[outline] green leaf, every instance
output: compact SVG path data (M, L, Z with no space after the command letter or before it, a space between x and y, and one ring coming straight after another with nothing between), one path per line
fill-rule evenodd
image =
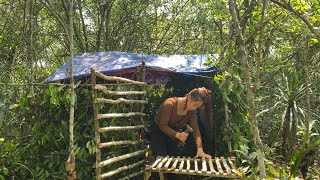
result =
M318 44L319 40L315 38L311 38L311 41L316 44L317 42Z

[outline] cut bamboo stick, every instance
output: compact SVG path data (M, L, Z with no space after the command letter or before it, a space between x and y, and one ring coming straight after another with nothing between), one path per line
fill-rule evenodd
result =
M107 89L107 87L100 85L95 85L95 90L99 90L108 95L126 96L129 95L145 95L146 93L146 91L112 91Z
M169 171L173 171L175 169L180 158L180 156L178 156L175 160L171 168L168 169Z
M136 85L144 85L142 86L148 85L144 82L143 82L131 80L124 78L113 76L107 76L101 73L96 71L95 74L96 76L101 78L105 80L112 81L122 82L126 83L130 83Z
M179 169L174 170L176 171L180 171L181 172L183 168L186 157L184 155L179 166Z
M174 157L170 157L166 163L164 167L164 169L168 169L169 166Z
M210 172L214 174L218 174L217 171L215 171L213 164L213 159L209 159L208 162L209 160L209 164Z
M106 132L115 131L130 130L143 129L144 127L144 125L138 125L136 126L121 126L107 127L99 128L99 132Z
M194 159L195 168L195 172L198 173L200 172L198 166L197 158Z
M231 170L226 161L224 157L221 157L222 162L224 167L226 170L227 175L230 175L231 174Z
M120 179L118 180L128 180L135 177L143 174L144 172L144 170L140 170L142 171L139 171L135 173L131 174Z
M116 157L109 159L99 163L99 165L98 165L100 168L113 163L126 159L140 155L145 153L146 152L148 151L146 150L142 150L138 151L131 153Z
M186 171L189 172L190 170L190 158L188 158L187 161L187 166Z
M122 145L131 145L138 144L146 142L146 140L141 140L133 141L129 140L126 140L122 141L116 141L104 143L100 143L99 146L101 148L106 148L111 146Z
M203 172L207 172L207 170L206 159L204 158L202 158L202 167L201 171Z
M101 119L116 118L126 117L141 116L146 116L146 114L145 113L137 112L132 112L128 113L113 113L103 114L99 114L97 115L97 119Z
M232 169L230 170L237 175L241 176L241 173L238 171L237 170L235 164L234 166L234 161L235 159L231 157L228 157L228 160L230 164Z
M217 166L218 171L222 176L224 173L222 169L219 159L220 158L215 157L215 161Z
M168 160L169 156L165 156L167 157L163 158L161 162L157 165L156 169L160 170L163 164Z
M136 163L130 165L124 166L121 167L115 170L111 171L107 173L101 174L99 177L98 175L98 179L100 179L110 177L123 171L134 168L145 163L145 160L141 160L143 161L140 161Z
M134 103L141 104L146 104L149 102L145 100L130 100L122 98L116 99L118 100L108 99L102 98L98 98L93 102L97 103L101 103L116 104L124 103L127 104L136 104Z
M161 162L164 157L157 157L156 161L152 164L152 168L155 168L159 162Z

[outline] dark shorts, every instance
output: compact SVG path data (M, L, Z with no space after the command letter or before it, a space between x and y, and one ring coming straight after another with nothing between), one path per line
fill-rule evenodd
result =
M173 156L178 156L182 153L179 151L181 151L178 147L179 142L177 139L173 139L171 138L162 131L160 129L158 125L154 122L153 122L151 126L151 149L154 156L154 157L161 156L168 156L166 155Z

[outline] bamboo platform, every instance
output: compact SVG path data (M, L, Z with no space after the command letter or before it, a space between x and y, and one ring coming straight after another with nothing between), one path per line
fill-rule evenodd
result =
M211 159L205 159L186 157L171 157L167 156L165 157L158 157L152 165L147 165L146 167L145 180L148 180L151 175L151 172L158 172L160 175L160 179L164 179L164 173L168 173L183 174L201 176L215 177L228 178L237 179L241 179L241 173L238 172L235 165L235 157L214 157Z

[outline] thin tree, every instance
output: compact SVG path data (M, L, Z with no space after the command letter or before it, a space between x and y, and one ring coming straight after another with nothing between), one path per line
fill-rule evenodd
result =
M229 9L232 16L233 26L236 38L239 48L239 52L240 58L242 65L243 65L242 70L244 74L244 82L246 86L247 92L247 101L248 101L251 125L253 130L254 143L256 150L257 156L260 175L261 179L266 177L266 173L264 159L265 158L261 140L260 138L257 120L256 117L256 108L254 100L254 90L252 86L251 79L249 72L250 72L250 67L248 61L248 53L245 45L243 36L242 31L239 25L239 21L237 17L234 0L229 0Z

